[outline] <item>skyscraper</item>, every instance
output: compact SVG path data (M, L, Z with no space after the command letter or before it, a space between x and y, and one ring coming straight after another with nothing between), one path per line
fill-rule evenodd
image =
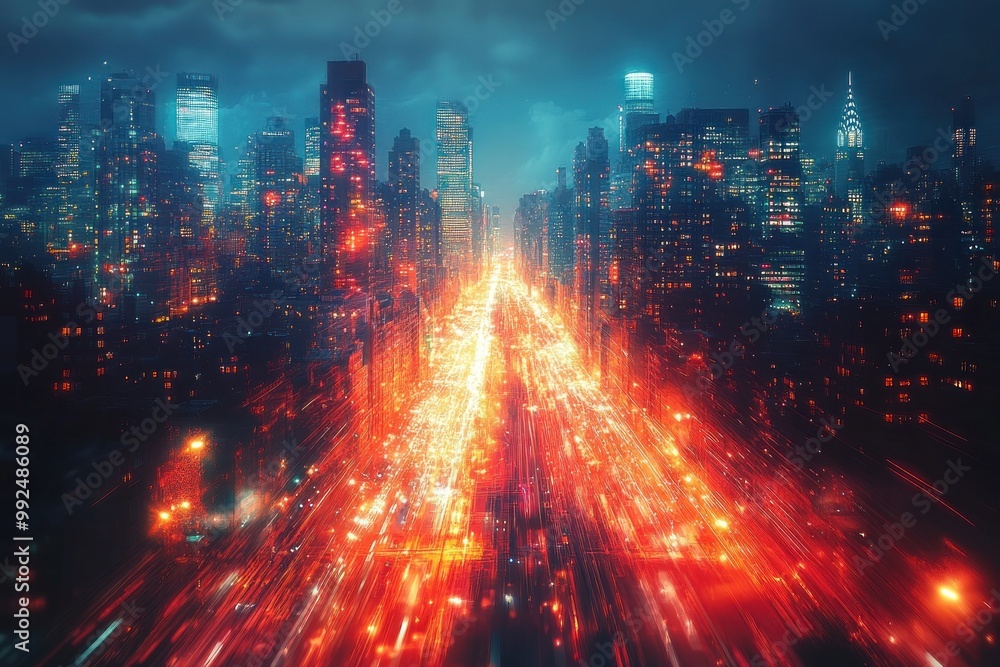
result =
M321 86L320 120L322 125L320 157L321 193L321 238L323 259L325 263L322 281L325 289L333 288L363 293L370 292L374 286L375 245L378 241L373 203L375 191L375 92L367 82L365 61L332 61L328 63L327 83Z
M576 218L577 269L576 273L582 311L588 326L587 331L594 331L594 324L604 298L610 296L607 272L610 265L611 251L611 232L609 204L609 181L610 173L608 144L603 128L595 127L589 129L587 141L578 145L574 157L574 187Z
M862 126L853 94L853 77L849 74L849 85L847 99L837 135L836 168L836 187L835 192L837 197L847 202L850 209L852 222L860 225L863 221L863 203L862 194L864 187L864 147Z
M59 218L57 231L60 242L68 243L74 240L83 240L84 229L79 225L79 209L84 205L81 200L82 190L80 183L81 122L80 90L78 85L65 85L58 88L58 103L59 115L57 131L57 155L55 169L59 190Z
M722 170L717 179L724 181L726 194L738 197L745 188L743 167L749 158L749 109L683 109L676 115L676 123L690 126L694 143L694 155L696 160L708 159L721 165Z
M143 251L152 238L156 212L157 190L156 182L158 153L162 148L162 141L155 132L155 99L153 91L138 78L125 72L108 75L102 82L100 103L102 135L98 172L99 211L95 259L97 297L104 303L116 309L118 318L133 320L145 313L148 300L142 298L136 279L140 271Z
M390 230L391 258L396 286L414 291L418 288L419 254L420 237L418 233L419 226L420 172L420 142L412 136L410 130L403 128L395 139L388 160L389 184L389 200L387 204L387 224Z
M642 130L644 126L660 123L660 115L654 111L654 77L651 73L636 72L627 74L625 78L625 100L623 106L619 106L619 149L609 193L609 205L611 210L618 210L631 207L634 199L634 171L637 165Z
M437 170L438 182L438 199L441 209L441 228L442 260L446 269L450 271L460 270L468 265L472 252L472 134L469 125L469 111L463 103L454 101L442 101L437 104L436 127L438 158Z
M419 228L418 278L421 296L427 298L433 294L438 283L439 276L442 266L440 229L441 211L437 198L437 191L432 192L425 188L420 194L417 217Z
M221 200L221 187L219 141L219 106L217 77L211 74L189 73L177 73L176 113L176 127L177 141L190 144L190 162L197 171L203 212L201 224L210 229Z
M303 239L304 231L301 226L300 205L302 162L296 153L294 135L284 117L269 117L264 130L257 133L254 152L256 181L252 192L259 212L257 236L259 241L258 254L261 260L280 269L287 269L291 267L297 254L296 242Z
M980 228L977 209L977 184L979 173L977 142L977 134L974 103L971 97L965 97L953 111L953 166L959 189L959 201L962 209L963 227L963 244L967 252L973 253L982 248L984 234Z
M802 307L802 297L805 269L802 241L804 227L802 215L802 175L800 159L800 117L790 104L779 108L773 108L761 113L759 125L759 141L763 194L764 216L762 232L763 257L761 268L761 282L770 289L774 308L798 314Z
M549 272L552 277L566 285L572 284L575 240L573 208L573 191L567 186L567 169L561 166L557 171L557 186L551 197L549 208Z
M321 124L318 117L305 118L305 151L304 174L308 179L320 175Z

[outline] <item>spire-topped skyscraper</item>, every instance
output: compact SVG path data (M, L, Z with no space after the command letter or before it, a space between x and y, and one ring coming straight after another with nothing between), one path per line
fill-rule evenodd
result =
M856 223L862 222L862 205L864 173L864 146L862 125L853 93L853 75L849 73L849 83L847 99L837 135L836 170L835 194L839 198L847 201L851 210L851 220Z

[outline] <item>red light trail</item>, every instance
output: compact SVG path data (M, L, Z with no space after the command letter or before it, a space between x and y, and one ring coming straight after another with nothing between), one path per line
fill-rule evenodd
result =
M355 449L333 439L294 491L273 500L269 510L211 546L209 555L177 561L148 554L105 590L56 654L92 664L221 667L232 665L675 665L799 665L799 651L838 642L876 665L934 665L961 621L982 608L989 595L972 565L955 556L933 565L908 557L858 570L854 558L865 553L860 519L840 513L856 492L838 478L833 499L778 453L788 449L776 440L765 448L725 422L679 410L661 425L591 375L563 321L508 266L501 266L480 283L467 288L451 315L434 321L428 374L382 440ZM125 619L122 604L131 601L148 612Z

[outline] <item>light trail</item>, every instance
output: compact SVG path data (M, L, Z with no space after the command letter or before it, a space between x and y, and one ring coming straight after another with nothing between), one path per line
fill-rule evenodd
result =
M210 559L180 567L175 577L157 572L164 564L147 555L110 588L63 647L79 656L89 634L115 618L114 601L128 594L150 609L132 630L107 638L93 665L186 665L358 666L592 664L597 656L620 665L800 665L789 645L839 639L878 665L923 664L948 638L948 628L972 603L964 592L976 584L971 569L950 579L904 567L881 568L865 577L851 563L861 546L836 518L818 512L800 472L719 423L680 414L662 425L590 376L568 330L508 266L499 266L488 278L466 290L451 316L433 323L433 352L426 380L405 390L407 406L378 442L352 450L335 439L314 465L316 473L254 520L214 546ZM340 425L316 423L313 434L347 433Z

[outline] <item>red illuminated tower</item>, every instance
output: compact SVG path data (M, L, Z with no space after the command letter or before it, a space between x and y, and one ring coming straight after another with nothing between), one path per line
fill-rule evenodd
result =
M375 98L373 90L366 80L366 65L364 61L328 62L328 80L321 88L321 137L320 160L321 190L321 231L324 257L323 288L365 293L371 293L375 278L375 248L378 241L378 218L375 214L373 200L375 189Z

